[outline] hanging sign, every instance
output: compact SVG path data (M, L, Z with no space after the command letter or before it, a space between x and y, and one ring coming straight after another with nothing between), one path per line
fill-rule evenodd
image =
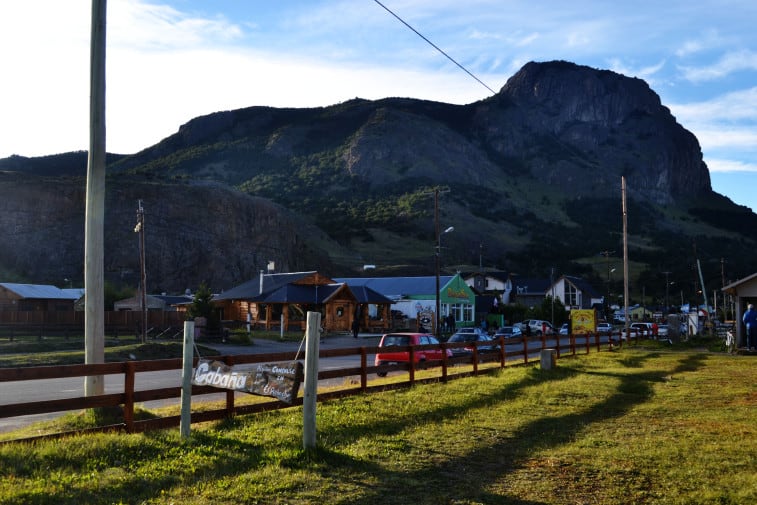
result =
M233 367L218 361L200 359L194 372L192 380L193 385L214 387L264 396L270 396L290 404L296 399L300 385L304 376L302 363L295 361L285 363L269 364L257 364L253 370L234 371Z

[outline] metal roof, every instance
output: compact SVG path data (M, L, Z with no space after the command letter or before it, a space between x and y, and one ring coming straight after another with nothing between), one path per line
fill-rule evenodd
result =
M347 284L347 286L354 295L359 303L380 304L391 304L392 300L372 289L366 286L356 286Z
M52 285L27 284L11 283L0 283L0 286L24 299L50 299L77 300L82 296L80 290L64 290Z
M549 279L519 278L513 282L513 291L516 295L545 295L550 288L552 284Z
M227 300L251 300L265 293L275 290L287 284L292 283L304 277L317 273L313 271L311 272L281 273L277 274L263 274L263 288L261 294L261 286L260 275L250 280L212 297L214 301Z
M393 299L397 299L408 296L426 295L433 296L436 292L436 276L423 276L421 277L377 277L355 278L343 278L333 279L337 282L342 282L352 286L364 286L386 297ZM440 290L455 277L447 275L445 276L440 276Z
M305 285L287 284L253 298L251 301L262 303L280 303L303 304L322 304L344 285L340 284L324 285Z

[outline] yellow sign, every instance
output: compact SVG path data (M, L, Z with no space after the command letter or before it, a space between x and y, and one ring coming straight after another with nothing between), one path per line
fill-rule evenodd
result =
M595 309L575 309L570 311L570 315L573 334L579 334L596 333L596 313Z

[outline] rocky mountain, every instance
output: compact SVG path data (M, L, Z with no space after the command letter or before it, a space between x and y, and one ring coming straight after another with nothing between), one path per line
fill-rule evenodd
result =
M644 81L565 62L528 63L493 97L464 106L404 98L371 101L356 99L328 107L300 109L256 107L220 112L192 119L175 134L134 155L109 157L106 227L106 264L121 282L134 283L139 262L133 230L137 200L143 200L146 210L148 284L170 292L194 287L205 279L215 291L243 282L274 260L279 271L315 269L331 275L353 275L365 263L378 265L375 274L432 274L434 262L434 190L439 190L440 226L455 226L455 232L444 235L442 251L444 270L490 267L535 277L553 272L588 276L602 285L605 262L599 262L598 251L614 250L620 262L621 176L627 179L631 258L637 263L635 285L665 286L656 272L673 271L690 285L692 261L703 258L709 280L720 279L723 256L728 257L729 279L752 273L746 260L755 240L738 231L757 224L757 215L713 192L698 140L679 123ZM0 272L35 282L59 283L63 278L82 279L85 152L29 159L18 157L1 160L3 207L0 226L8 240L0 246Z

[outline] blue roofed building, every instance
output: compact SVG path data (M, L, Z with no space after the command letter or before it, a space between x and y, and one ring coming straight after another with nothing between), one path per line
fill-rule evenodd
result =
M61 289L52 285L12 283L0 283L0 310L5 311L23 312L40 311L73 311L75 302L83 295L83 289Z
M417 319L420 312L435 312L436 298L436 276L420 276L418 277L371 277L337 278L336 282L343 282L350 286L365 286L392 300L392 310L396 313L400 313L410 319ZM440 317L444 318L450 315L455 318L456 327L469 326L475 325L475 294L458 273L452 276L439 276L439 283Z

